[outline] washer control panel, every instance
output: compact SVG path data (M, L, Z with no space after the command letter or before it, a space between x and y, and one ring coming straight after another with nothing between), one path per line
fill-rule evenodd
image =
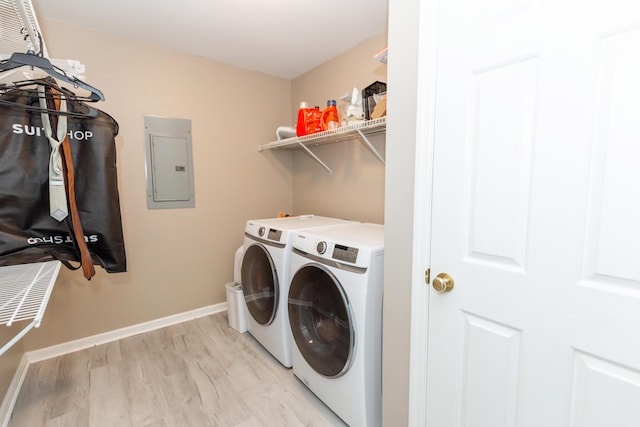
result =
M338 260L351 263L356 263L358 253L358 249L356 248L335 244L332 256L332 258Z
M270 240L277 241L279 242L282 236L282 230L269 228L268 239Z
M316 262L353 272L365 272L377 260L382 259L384 252L384 229L383 225L364 223L355 223L342 226L303 230L290 234L289 243L292 249L292 255L291 264L297 263L299 258Z
M323 240L309 236L299 234L294 237L293 247L307 253L313 253L327 259L331 259L348 263L356 264L358 256L359 250L358 248L339 244L332 241Z

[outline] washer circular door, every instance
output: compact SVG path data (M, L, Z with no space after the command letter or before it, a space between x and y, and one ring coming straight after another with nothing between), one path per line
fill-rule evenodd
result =
M278 306L279 287L278 284L277 273L272 258L266 249L260 245L255 244L249 247L244 253L241 270L242 288L247 308L250 314L255 321L262 325L270 325L275 317Z
M288 298L288 311L291 331L298 349L306 361L317 373L330 378L338 377L346 373L351 364L355 347L355 327L351 310L347 297L342 287L332 273L318 265L308 264L299 269L292 278Z

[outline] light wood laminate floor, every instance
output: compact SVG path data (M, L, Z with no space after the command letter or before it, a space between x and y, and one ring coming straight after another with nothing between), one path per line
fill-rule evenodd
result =
M284 368L247 333L241 334L228 327L227 312L209 316L32 364L29 368L9 423L9 427L72 426L93 427L158 426L177 427L200 426L345 426L342 422L294 376L292 370Z

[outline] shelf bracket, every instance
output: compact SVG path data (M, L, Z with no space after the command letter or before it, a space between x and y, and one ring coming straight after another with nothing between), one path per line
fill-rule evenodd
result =
M381 155L371 143L369 140L360 129L355 129L358 134L362 140L379 160L384 166L385 162Z
M319 163L331 174L333 173L331 168L329 167L319 158L306 146L302 143L302 142L298 141L297 142L300 146L302 148Z

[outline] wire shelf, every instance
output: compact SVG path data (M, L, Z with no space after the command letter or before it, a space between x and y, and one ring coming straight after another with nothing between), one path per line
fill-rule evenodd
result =
M32 319L32 322L0 350L0 356L31 329L39 326L43 316L50 296L61 266L60 261L49 261L49 262L0 267L0 325L10 326L15 322Z
M386 117L383 117L375 119L369 120L341 127L337 129L329 130L305 136L288 138L257 146L259 151L274 149L303 149L331 174L333 173L331 168L308 148L320 145L339 142L355 138L359 138L384 165L384 159L372 144L367 137L371 135L381 134L386 132Z
M15 52L20 52L25 53L29 51L37 53L43 53L46 57L46 49L40 33L40 28L32 5L31 0L0 0L0 19L2 23L2 31L0 34L0 45L2 53L9 54Z
M386 130L386 117L383 117L375 119L369 120L334 129L299 137L293 137L271 142L267 144L258 145L258 151L273 149L295 149L300 148L300 144L307 146L314 146L329 143L333 143L358 137L359 131L366 135L373 135L379 133L384 133Z

